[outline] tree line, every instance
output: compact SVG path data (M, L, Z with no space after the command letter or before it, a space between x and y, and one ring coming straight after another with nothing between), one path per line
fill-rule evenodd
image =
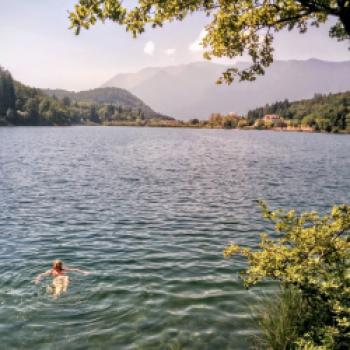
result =
M286 100L267 105L249 111L247 117L250 123L254 123L257 119L261 119L267 114L276 114L282 116L289 126L295 127L299 127L303 126L311 128L317 131L335 132L342 131L350 131L350 92L345 92L343 93L329 94L325 95L319 94L315 94L313 98L292 102Z
M129 121L144 120L145 116L144 111L140 108L136 108L110 103L95 103L92 101L76 101L67 96L60 98L53 96L49 96L39 89L29 87L13 79L10 72L0 67L0 125L25 125L29 126L52 125L66 125L90 123L101 123L113 121Z

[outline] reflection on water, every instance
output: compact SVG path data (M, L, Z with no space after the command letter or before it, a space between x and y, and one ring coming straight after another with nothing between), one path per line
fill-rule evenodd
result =
M0 340L5 349L246 349L248 339L257 332L248 310L262 293L261 285L249 291L243 289L237 274L242 267L242 260L223 260L222 253L224 245L231 240L250 246L256 245L258 232L268 228L260 218L256 200L264 197L272 207L327 210L332 203L349 202L350 168L350 137L337 135L211 130L192 130L102 127L32 128L0 128ZM68 293L55 301L46 292L44 283L37 287L32 281L36 274L49 268L53 258L60 258L70 266L81 267L93 272L90 276L72 275Z

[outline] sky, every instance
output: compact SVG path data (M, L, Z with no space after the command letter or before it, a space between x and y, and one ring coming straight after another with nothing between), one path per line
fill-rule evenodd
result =
M166 25L161 29L150 29L136 39L122 27L112 23L98 24L87 31L82 31L79 36L75 36L73 31L69 30L68 11L73 9L75 0L0 0L0 65L9 70L14 78L28 85L43 88L61 88L71 90L80 90L98 87L118 73L134 72L149 66L166 66L202 60L202 51L199 43L204 27L208 22L208 18L200 14L193 15L182 22L174 22ZM317 29L311 29L307 34L301 35L295 31L278 33L274 40L275 59L304 59L315 58L332 61L341 61L350 60L349 42L339 42L328 37L328 23ZM222 59L225 64L234 63Z

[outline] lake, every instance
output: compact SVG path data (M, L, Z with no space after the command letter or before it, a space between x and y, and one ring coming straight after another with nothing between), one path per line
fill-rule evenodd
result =
M0 330L1 348L8 350L147 349L190 350L247 349L249 342L257 332L251 308L259 303L259 298L276 288L270 282L245 291L237 273L245 266L242 259L223 259L222 250L231 241L254 247L261 231L271 229L260 217L257 199L265 199L272 208L328 211L333 203L350 203L350 137L345 135L316 134L258 131L109 127L18 127L0 129ZM69 292L55 301L45 292L49 279L38 285L33 284L34 275L49 269L54 258L60 258L69 266L81 268L93 272L88 276L72 274Z

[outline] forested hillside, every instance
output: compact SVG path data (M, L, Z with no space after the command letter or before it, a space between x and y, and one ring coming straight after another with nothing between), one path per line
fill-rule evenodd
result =
M135 96L125 90L116 88L98 89L77 93L61 90L55 90L50 92L26 86L21 83L14 80L9 72L0 67L0 125L66 125L86 123L101 123L113 121L129 121L144 120L153 118L158 119L171 119L155 112Z
M145 119L156 118L169 119L165 116L155 112L140 99L128 91L124 89L113 87L106 87L104 88L97 88L91 90L76 92L58 89L53 90L49 89L44 90L45 93L50 96L54 96L61 99L67 97L71 99L71 101L88 104L106 105L111 104L129 110L130 108L134 111L139 111L141 115L143 115Z
M338 131L345 130L350 131L350 92L343 92L345 93L329 94L325 95L317 94L311 99L290 102L286 100L278 102L255 109L248 112L248 120L253 122L267 114L275 114L279 115L288 121L291 126L298 126L303 125L322 131Z

